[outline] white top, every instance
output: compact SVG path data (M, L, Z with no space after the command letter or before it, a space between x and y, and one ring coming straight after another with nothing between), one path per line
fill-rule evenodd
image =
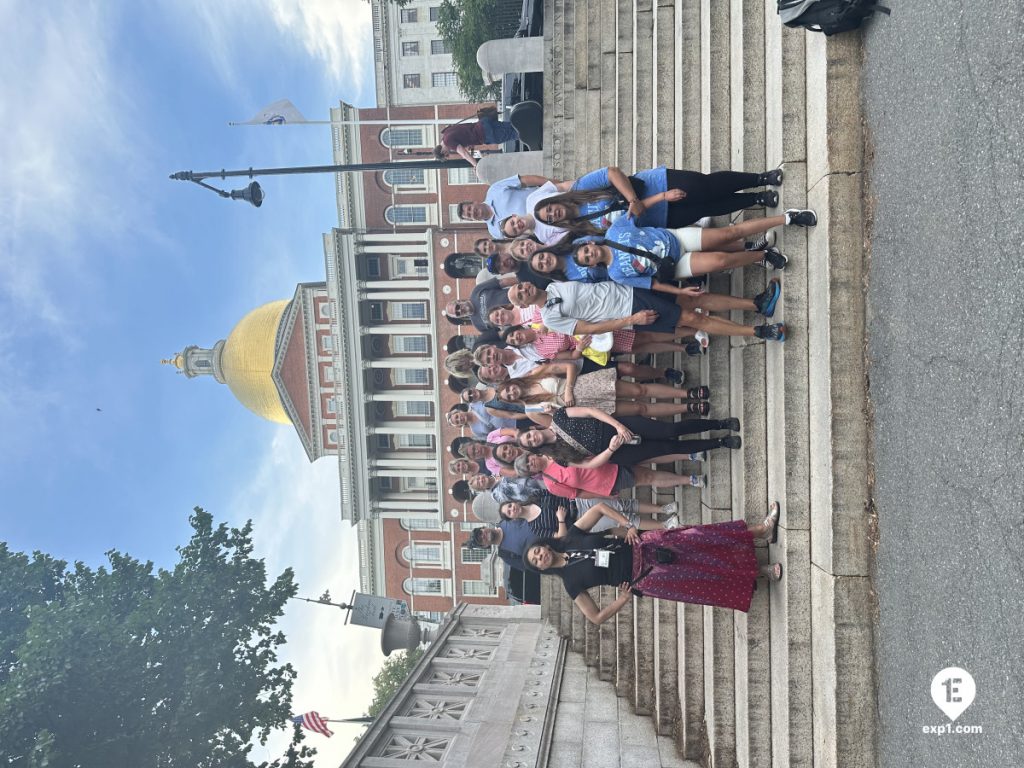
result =
M510 348L517 356L516 361L511 364L506 365L510 378L520 378L526 376L541 363L536 360L524 356L520 351L514 348Z
M588 284L577 282L556 282L549 285L547 289L548 302L541 308L541 320L549 329L573 335L578 320L594 323L624 318L632 314L633 298L633 288L611 282ZM561 303L553 302L554 299L561 299Z
M553 182L549 181L533 190L526 200L526 214L534 215L536 205L544 200L561 193ZM535 216L534 233L538 240L547 245L557 242L566 233L566 229L545 223Z

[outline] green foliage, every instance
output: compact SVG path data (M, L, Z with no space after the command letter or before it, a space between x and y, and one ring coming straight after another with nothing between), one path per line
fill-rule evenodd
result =
M290 568L268 585L264 563L252 557L251 522L240 529L214 524L211 515L196 507L190 521L194 531L171 572L114 551L107 552L109 566L93 570L78 562L73 568L37 552L31 559L0 544L0 733L0 763L24 761L29 766L104 768L113 765L249 768L252 737L264 742L272 730L289 720L294 672L290 665L277 665L277 649L286 639L272 627L296 589ZM289 754L272 765L310 766L313 750L301 745L302 735L296 727Z
M443 0L440 4L436 26L451 53L460 92L470 101L483 101L492 100L500 95L500 82L488 86L484 83L476 57L479 46L488 40L506 36L494 22L495 13L499 5L498 0Z
M424 653L423 648L417 648L412 651L399 653L387 658L380 672L373 678L374 696L367 713L370 716L376 717L388 702L396 691L405 681Z

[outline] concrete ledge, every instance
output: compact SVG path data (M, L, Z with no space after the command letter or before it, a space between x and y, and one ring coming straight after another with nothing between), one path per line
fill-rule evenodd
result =
M679 719L680 706L677 668L678 656L677 613L681 612L683 606L672 601L654 600L655 605L654 614L654 719L658 733L666 736L671 735Z
M654 621L655 601L651 598L633 598L633 620L634 675L635 679L633 697L634 710L637 714L650 715L654 710L655 693L654 695L655 681L654 669L655 663L655 642Z
M867 472L867 447L866 386L864 352L865 307L864 303L861 176L835 173L820 180L809 192L809 202L819 213L819 225L808 232L808 248L822 264L809 272L808 332L810 357L809 384L810 410L811 549L813 562L830 574L868 576L870 559Z
M704 607L695 605L680 605L677 614L678 686L680 704L680 720L675 734L680 753L689 759L699 759L703 757L706 745L704 683L704 629Z
M772 560L782 563L784 570L782 589L770 589L772 755L776 766L811 766L813 762L812 655L811 598L809 547L809 532L805 530L784 530L780 531L778 542L770 548Z
M544 153L540 151L500 153L486 155L478 162L477 175L484 183L490 184L514 175L544 175Z
M874 609L870 581L867 577L833 576L811 565L811 619L814 630L813 661L814 768L855 768L875 766L875 751L873 722L875 702L872 623Z

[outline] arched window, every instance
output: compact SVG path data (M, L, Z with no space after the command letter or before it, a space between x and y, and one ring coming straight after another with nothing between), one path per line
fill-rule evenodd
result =
M424 205L393 205L385 209L385 219L392 224L428 224L428 218L427 207Z
M428 566L440 566L443 561L441 542L414 542L404 547L402 553L402 559L413 565Z
M400 128L386 128L381 131L380 138L381 143L387 147L418 147L425 146L424 139L424 131L422 127L402 127Z
M446 593L445 587L447 580L438 578L408 578L403 581L403 591L411 595L442 595Z
M384 172L383 177L384 182L390 186L399 185L425 187L425 171L422 169L389 169Z

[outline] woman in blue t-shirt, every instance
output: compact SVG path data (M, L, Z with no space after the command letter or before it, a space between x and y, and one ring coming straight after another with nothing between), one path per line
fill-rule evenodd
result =
M756 219L721 228L690 227L675 229L637 226L632 216L627 216L616 221L603 236L579 238L573 246L572 262L584 270L596 269L613 281L634 287L678 293L679 288L659 286L656 281L671 282L722 270L758 263L784 270L789 258L772 245L758 250L744 250L744 238L765 232L788 223L807 226L817 222L813 211L798 211L791 215Z
M778 169L760 174L724 171L709 174L658 167L627 176L617 167L611 166L593 171L577 179L569 191L552 195L536 202L531 212L538 221L581 234L600 234L625 212L633 215L642 226L683 227L694 223L705 217L721 215L756 206L774 207L778 205L778 192L743 192L739 191L764 186L782 186L783 170Z

